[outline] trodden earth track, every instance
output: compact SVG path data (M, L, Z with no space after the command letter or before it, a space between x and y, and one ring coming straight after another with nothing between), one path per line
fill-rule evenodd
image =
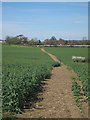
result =
M77 76L72 69L72 71L67 70L67 67L62 63L53 55L47 52L42 48L41 50L47 54L55 61L61 63L61 66L59 67L54 67L51 73L51 78L44 81L42 82L46 85L43 86L44 91L38 94L38 98L43 98L43 100L39 102L39 101L36 102L32 108L24 109L24 113L23 111L22 114L17 114L16 116L19 118L39 118L37 117L46 118L88 118L88 104L85 104L85 113L82 113L79 108L75 105L75 101L74 101L71 89L72 85L71 75L72 76L78 77Z

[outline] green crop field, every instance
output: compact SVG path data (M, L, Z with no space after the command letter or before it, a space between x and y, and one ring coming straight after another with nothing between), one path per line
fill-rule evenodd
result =
M72 56L83 56L87 58L88 58L88 48L65 48L51 47L45 47L44 49L48 52L54 55L62 62L66 65L69 66L77 73L79 80L81 80L83 85L83 89L86 97L87 97L88 100L89 96L89 91L88 87L89 89L89 85L88 83L89 77L88 72L90 73L89 69L88 68L88 63L78 62L73 62L72 60Z
M2 48L2 62L3 60L2 67L2 87L3 107L3 111L11 111L16 112L20 111L21 107L22 109L29 98L30 99L35 91L37 91L37 89L40 85L42 80L43 80L46 78L50 77L50 72L53 66L57 66L60 64L55 62L47 55L48 54L42 52L40 49L41 48L31 47L23 47L12 45L3 45Z
M3 45L2 48L2 90L3 94L2 92L3 102L2 100L3 107L3 111L7 111L18 112L22 109L29 99L33 97L33 94L37 91L41 84L41 80L42 82L45 78L49 78L51 69L55 66L59 66L59 63L55 62L45 53L40 50L40 48L32 47L28 47L12 45ZM81 80L83 85L83 89L86 97L88 100L89 95L88 84L88 77L89 79L88 72L88 63L77 62L73 62L72 60L72 56L86 56L84 57L88 58L88 48L67 48L49 47L44 47L45 50L50 53L54 55L62 62L69 67L70 67L77 73L79 80ZM77 91L79 90L79 86L78 85ZM73 84L73 88L74 90L74 86ZM75 85L76 87L76 82Z

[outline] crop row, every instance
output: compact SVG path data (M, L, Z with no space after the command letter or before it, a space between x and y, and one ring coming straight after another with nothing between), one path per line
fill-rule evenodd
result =
M49 78L50 76L50 72L53 66L57 66L61 64L55 62L46 54L42 52L41 51L39 48L31 48L17 47L7 46L3 46L3 66L2 73L3 71L2 88L2 92L3 101L2 99L3 107L3 111L7 111L18 112L23 108L26 103L33 95L38 89L40 87L41 83L45 78Z
M44 66L38 66L33 69L33 66L15 65L11 64L13 65L11 65L4 66L8 68L3 68L3 82L2 80L3 84L2 88L3 94L3 110L10 111L20 111L20 108L23 108L28 99L32 96L35 91L36 90L37 90L36 88L40 86L41 81L45 79L45 78L50 76L50 68L49 68L45 65L46 66L42 65Z
M88 83L90 79L89 78L90 72L88 68L88 63L77 62L73 62L72 60L72 56L85 56L86 58L90 57L88 55L88 48L58 48L52 47L54 48L45 48L45 50L55 55L55 57L56 55L58 59L66 65L69 66L76 72L79 79L80 80L82 81L83 88L85 95L88 100L89 97L89 84Z

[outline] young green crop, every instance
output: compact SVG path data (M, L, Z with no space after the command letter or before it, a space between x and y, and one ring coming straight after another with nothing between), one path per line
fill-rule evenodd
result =
M88 58L88 48L65 48L51 47L49 47L45 48L47 47L43 48L48 52L54 55L62 62L66 65L69 66L77 73L79 80L81 80L83 85L83 89L86 97L87 97L88 100L89 96L89 85L88 83L90 79L89 78L90 72L88 68L88 63L78 62L73 62L72 60L72 56L83 56L87 58Z
M55 66L59 65L50 58L47 54L42 52L40 49L41 48L31 47L20 47L4 45L2 50L3 52L2 56L3 60L2 69L2 73L3 77L2 82L2 92L3 102L2 100L3 106L3 110L7 111L18 112L19 112L21 108L23 108L26 102L32 97L34 92L37 91L37 90L41 83L41 81L45 79L50 77L50 72L53 66Z

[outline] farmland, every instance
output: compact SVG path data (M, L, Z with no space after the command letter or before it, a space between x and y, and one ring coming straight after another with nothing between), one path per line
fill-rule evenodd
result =
M42 81L47 78L50 78L52 68L61 64L58 63L53 61L46 53L42 52L40 48L34 47L28 47L12 45L3 45L2 48L2 57L3 61L2 66L2 84L2 91L3 103L2 101L3 107L3 111L17 112L17 113L21 111L30 98L32 98L35 92L37 92L37 91L41 84L41 80ZM73 62L72 60L72 56L86 56L84 57L88 58L88 48L67 48L49 47L44 47L45 50L50 53L54 55L62 62L66 65L68 69L72 69L77 73L78 77L78 79L82 81L83 87L84 92L87 99L87 101L89 96L88 87L88 63L77 62ZM64 88L67 85L63 83L64 80L65 79L66 84L68 82L67 81L63 73L63 77L61 74L60 76L65 78L64 79L62 77L61 80L59 76L58 81L57 78L55 78L54 83L55 85L52 85L56 87L57 82L56 84L55 82L57 81L58 82L58 86L61 91L58 92L64 92L64 91L61 85L60 87L59 84L65 85ZM74 89L75 87L76 91L74 93L75 96L79 90L79 86L75 83L74 85L73 83L72 89ZM57 69L61 71L61 72L58 74L62 73L62 71L66 71L65 68L61 67ZM69 87L67 89L70 93L69 89L71 89L72 88L68 85L67 87ZM68 77L71 78L68 75L69 72L66 72ZM71 79L68 83L72 84L71 83ZM53 88L52 87L51 94L53 90ZM54 88L55 91L58 89ZM63 94L67 95L66 93ZM68 97L70 95L69 93ZM76 88L77 86L77 90Z
M89 89L88 80L89 78L88 73L88 69L89 71L88 67L88 63L77 62L73 62L72 60L72 56L86 56L84 57L88 58L88 48L62 48L52 47L48 47L50 48L45 48L46 51L54 55L62 62L67 66L70 67L68 66L72 67L70 68L74 70L78 77L78 79L82 81L83 87L84 92L87 99L89 98L89 90L88 87Z
M21 108L23 108L28 99L33 96L33 93L38 90L37 89L40 85L42 80L43 80L46 78L50 77L50 72L53 67L53 66L57 66L60 64L55 62L47 55L48 54L42 52L40 49L41 48L29 47L24 47L8 45L3 45L2 50L2 58L3 62L2 67L2 73L3 77L2 82L2 88L3 96L2 94L3 100L3 112L4 110L6 111L19 112Z

